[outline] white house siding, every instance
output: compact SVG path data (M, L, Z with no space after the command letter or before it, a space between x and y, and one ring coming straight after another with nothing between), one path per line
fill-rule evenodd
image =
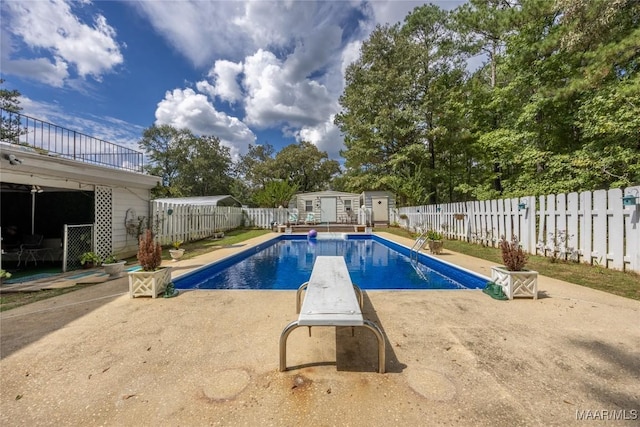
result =
M308 212L306 210L306 201L309 200L312 202L312 207L316 220L320 222L326 221L327 214L323 215L321 208L321 199L335 199L335 222L349 222L350 218L345 209L345 201L350 200L353 213L354 222L359 209L360 197L358 194L335 191L323 191L318 192L302 193L297 195L292 201L290 208L297 208L299 212L299 219L304 222ZM328 213L329 218L333 221L333 215Z
M361 196L361 202L372 216L372 223L384 223L389 224L392 212L395 208L395 198L393 194L389 192L385 191L364 191ZM373 200L379 198L386 198L388 202L387 213L386 215L378 213L377 218L374 214L373 204Z
M146 222L150 216L149 211L150 201L150 189L134 188L113 187L112 224L112 252L122 257L126 257L137 253L137 238L133 233L129 234L125 225L128 211L130 218L135 211L135 219L144 218Z

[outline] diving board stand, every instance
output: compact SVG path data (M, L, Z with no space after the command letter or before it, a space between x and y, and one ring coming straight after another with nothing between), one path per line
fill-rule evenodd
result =
M318 256L315 261L309 281L301 285L297 292L297 310L299 314L298 320L292 322L285 327L281 334L280 341L280 371L286 371L286 344L289 334L299 326L356 326L368 328L375 334L378 344L379 373L385 373L385 341L381 330L376 324L363 318L362 311L362 291L351 282L346 263L342 256ZM301 293L306 290L302 307L300 303Z

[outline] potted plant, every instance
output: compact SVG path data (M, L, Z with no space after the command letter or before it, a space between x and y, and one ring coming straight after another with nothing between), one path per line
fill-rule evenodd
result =
M493 282L501 286L505 294L510 300L517 296L530 297L537 300L537 272L525 269L528 258L516 236L509 241L503 237L499 244L504 267L500 266L491 268Z
M170 255L173 260L176 261L180 259L183 255L185 250L184 249L179 246L181 246L183 242L181 241L175 241L172 243L173 249L169 250Z
M119 260L115 254L111 254L103 260L102 265L105 270L105 272L109 274L111 278L120 277L124 269L124 265L126 264L126 260Z
M100 257L96 253L89 251L88 252L84 252L79 258L80 264L86 269L93 268L101 263L101 261Z
M139 246L137 256L138 261L140 262L141 270L133 271L129 271L129 283L130 297L133 298L139 296L150 296L155 299L158 294L165 291L166 287L171 281L171 267L161 267L162 257L162 249L160 243L156 241L151 229L147 229L139 238Z
M438 232L434 230L428 230L426 236L428 246L431 253L436 254L441 254L443 247L443 238L442 233Z
M12 274L9 272L3 269L0 269L0 283L1 283L5 280L3 279L8 279L12 277Z

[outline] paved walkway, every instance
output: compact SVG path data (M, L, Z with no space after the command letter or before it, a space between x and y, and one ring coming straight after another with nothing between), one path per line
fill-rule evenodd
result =
M437 425L487 426L609 425L602 417L624 417L613 425L636 425L640 407L640 302L540 276L540 298L499 302L478 291L365 291L364 317L379 323L387 341L387 374L377 374L376 338L366 330L329 328L296 329L288 339L288 372L278 373L278 340L283 327L295 317L295 291L189 291L171 299L129 298L127 277L0 313L0 425L96 425L355 426L414 426ZM487 275L492 264L445 250L441 258ZM203 257L173 263L176 275L242 248L226 248ZM410 246L411 241L387 235ZM268 236L245 243L255 244Z

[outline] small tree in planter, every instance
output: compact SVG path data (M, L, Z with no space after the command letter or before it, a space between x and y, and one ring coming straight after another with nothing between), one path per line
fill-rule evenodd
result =
M431 253L436 254L441 254L443 247L443 238L442 234L434 230L429 230L426 235L427 243Z
M151 230L147 229L139 238L139 245L137 258L140 263L142 270L129 272L130 294L132 298L138 296L152 296L154 299L159 293L164 292L167 285L171 280L171 267L160 267L162 260L162 249L160 244L155 239Z
M537 272L524 269L527 262L527 255L523 250L517 237L515 236L509 241L502 237L499 246L505 267L492 267L492 281L501 286L506 296L511 299L516 296L521 296L537 298Z

